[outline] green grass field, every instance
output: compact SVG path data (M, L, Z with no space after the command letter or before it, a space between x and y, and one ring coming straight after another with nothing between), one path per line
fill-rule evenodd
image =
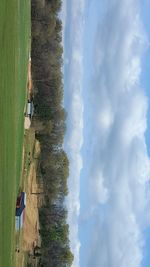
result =
M23 137L24 132L23 128L24 116L24 109L26 93L27 73L27 68L29 49L30 21L30 0L0 0L0 267L8 267L13 266L15 251L15 207L16 197L19 186L21 172Z

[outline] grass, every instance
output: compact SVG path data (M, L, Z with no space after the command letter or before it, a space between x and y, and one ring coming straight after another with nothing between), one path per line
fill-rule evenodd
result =
M24 158L23 163L22 176L20 182L20 188L25 191L28 192L28 179L30 168L29 160L31 162L33 162L34 158L33 159L34 155L35 139L35 130L32 128L28 129L30 130L25 130L24 141ZM15 262L15 267L27 267L28 259L28 252L26 251L24 251L24 244L23 246L24 239L23 234L23 230L21 229L20 231L16 232L16 247L20 249L20 254L16 253Z
M1 0L0 3L0 266L7 267L12 267L14 262L14 253L15 249L14 246L15 229L14 225L15 219L15 205L17 193L19 187L21 170L23 137L24 132L23 127L25 98L26 94L27 68L29 48L30 20L30 0Z

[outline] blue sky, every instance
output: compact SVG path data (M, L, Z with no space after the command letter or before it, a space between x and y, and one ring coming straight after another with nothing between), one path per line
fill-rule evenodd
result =
M141 83L142 83L145 90L149 98L150 94L150 89L149 91L150 85L150 81L149 77L150 69L150 49L148 49L145 54L144 57L143 62L143 66L141 78ZM150 1L148 0L146 0L141 3L141 9L142 19L146 33L147 33L149 40L150 38L150 24L149 19ZM148 127L148 129L146 133L146 135L148 146L149 156L150 154L150 134L150 127ZM148 116L148 125L150 125L150 109L149 107Z
M150 49L147 49L143 59L143 66L141 78L141 82L145 90L150 102L150 89L149 91L150 85L150 80L149 76L150 72ZM150 40L150 23L149 19L150 1L148 0L147 0L142 3L141 4L141 9L142 19L144 26L146 32L149 40ZM150 260L150 230L148 227L144 232L145 241L145 245L143 261L142 266L145 267L149 266ZM147 115L148 123L148 128L146 132L146 137L147 147L149 155L150 157L150 107L149 105L148 112L148 117Z
M149 19L150 1L126 0L102 0L64 0L62 14L64 26L64 69L65 105L68 112L68 128L65 140L65 147L70 160L69 194L68 201L71 248L75 256L73 267L148 267L150 258L148 252L150 248L150 193L149 189L150 175L150 114L149 101L150 95L149 91L150 51L149 45L150 35L150 24Z

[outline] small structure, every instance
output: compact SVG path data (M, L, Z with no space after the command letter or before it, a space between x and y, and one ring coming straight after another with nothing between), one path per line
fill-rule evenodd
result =
M17 231L21 229L23 227L24 215L24 210L26 206L26 194L25 192L21 192L17 199L16 204L16 214L15 218L16 220L15 225L16 223L16 229Z
M34 108L33 101L32 100L28 100L27 106L26 117L29 117L31 119L34 113Z

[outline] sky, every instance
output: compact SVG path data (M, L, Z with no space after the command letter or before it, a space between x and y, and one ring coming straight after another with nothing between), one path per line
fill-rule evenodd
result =
M68 113L67 124L67 131L64 145L70 161L70 171L68 184L69 188L69 194L67 199L68 211L68 221L70 225L70 243L74 258L73 267L149 267L150 257L150 163L150 110L149 105L150 93L149 89L150 85L149 73L150 69L150 23L149 18L150 0L64 0L61 15L63 23L64 69L64 104Z

